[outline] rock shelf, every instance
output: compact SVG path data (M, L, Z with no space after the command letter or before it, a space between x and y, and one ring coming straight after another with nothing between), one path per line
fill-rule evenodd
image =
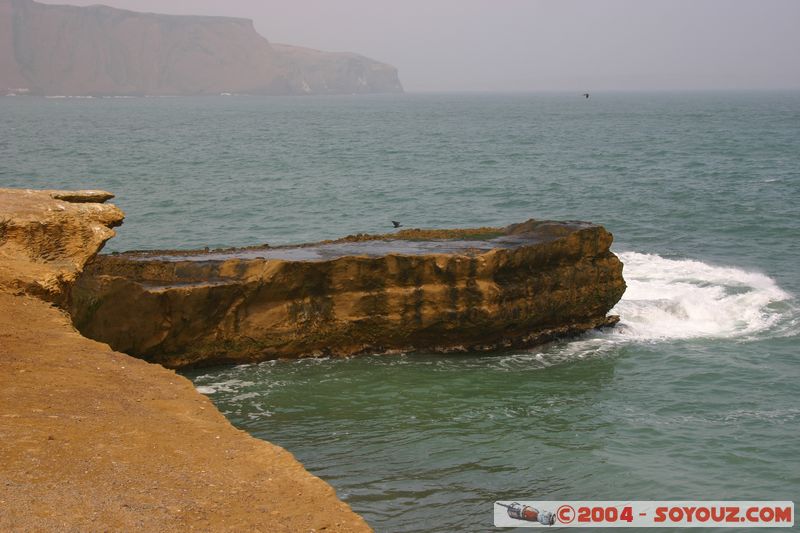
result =
M405 351L462 352L526 347L615 323L618 318L606 316L625 291L621 262L610 250L612 235L600 226L586 222L530 221L505 227L450 230L406 230L390 235L357 235L334 241L306 245L219 250L135 252L97 257L72 287L69 309L79 330L89 337L110 344L113 348L174 368L211 364L252 362L270 359Z

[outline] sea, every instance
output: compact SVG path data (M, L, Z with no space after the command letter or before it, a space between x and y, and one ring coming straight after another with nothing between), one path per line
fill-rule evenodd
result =
M391 219L419 228L502 226L532 218L586 220L602 224L614 234L613 250L622 259L628 290L612 312L622 316L618 327L525 350L483 354L436 355L427 353L312 359L199 369L186 373L236 427L288 449L378 531L491 531L494 500L800 500L800 112L800 92L599 92L586 99L577 93L485 94L424 94L322 97L50 98L0 97L0 187L112 190L128 218L104 252L300 243L354 234L391 232Z

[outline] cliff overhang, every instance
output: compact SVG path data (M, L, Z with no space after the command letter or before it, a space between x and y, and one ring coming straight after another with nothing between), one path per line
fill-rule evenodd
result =
M104 191L48 191L0 189L0 291L34 295L55 303L63 303L67 288L88 263L115 233L113 228L123 223L124 215L117 207L104 203L115 195Z

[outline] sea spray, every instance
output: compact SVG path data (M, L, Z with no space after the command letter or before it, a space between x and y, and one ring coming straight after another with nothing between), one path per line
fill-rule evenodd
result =
M668 259L658 255L622 251L619 255L625 266L624 274L628 287L622 299L611 312L622 316L617 331L623 336L644 341L696 338L719 338L746 337L767 331L793 311L788 302L792 296L780 288L773 279L763 274L731 267L715 266L691 259Z

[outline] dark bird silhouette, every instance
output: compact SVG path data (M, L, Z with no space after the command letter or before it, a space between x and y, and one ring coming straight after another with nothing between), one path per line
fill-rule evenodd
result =
M583 96L587 99L591 98L589 93L583 93L583 95L581 96Z
M398 228L402 227L402 224L400 222L396 221L391 221L393 225L394 228Z

